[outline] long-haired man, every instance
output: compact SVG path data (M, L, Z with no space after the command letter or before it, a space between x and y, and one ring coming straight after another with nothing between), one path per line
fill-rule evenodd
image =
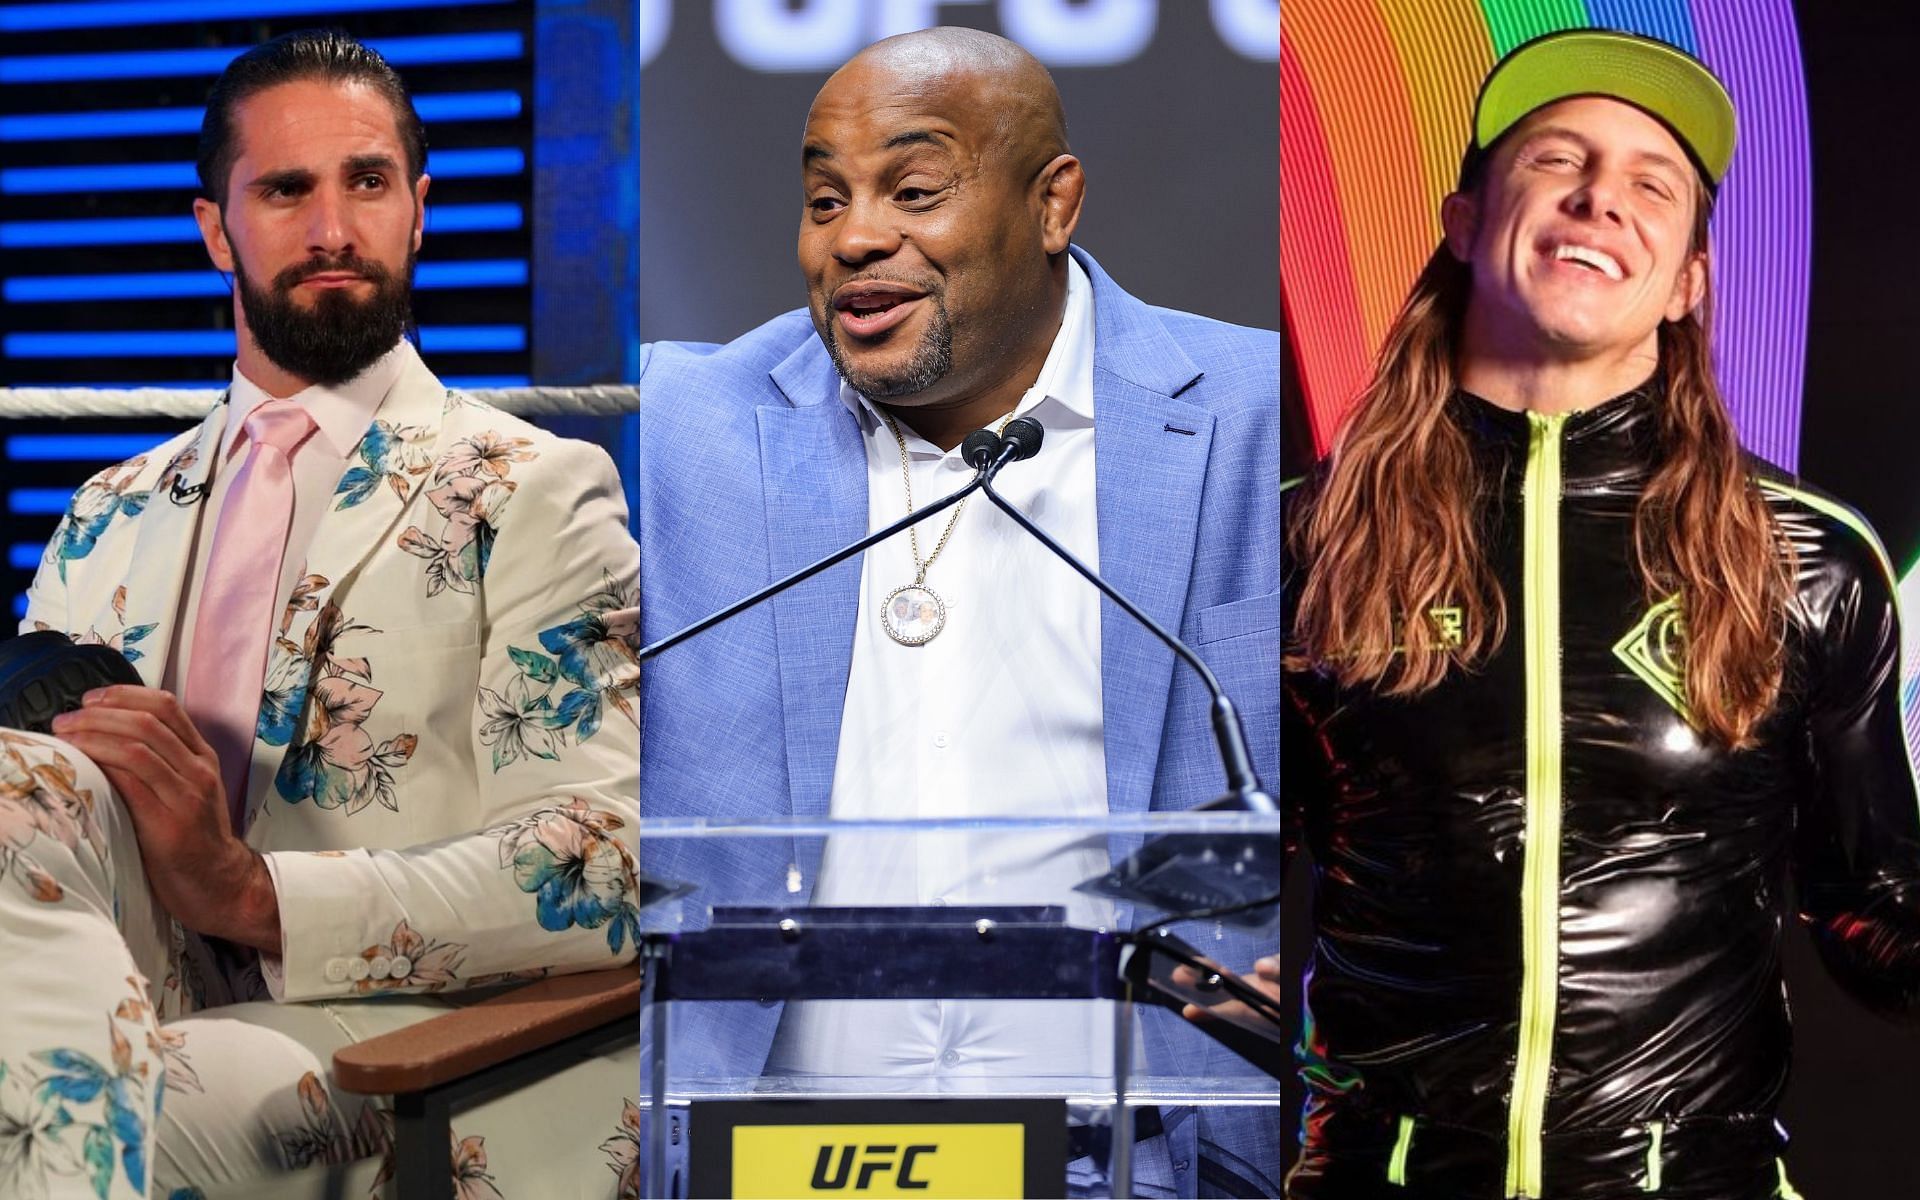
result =
M1898 705L1899 632L1886 554L1857 514L1740 450L1711 366L1709 216L1734 148L1732 101L1706 67L1669 45L1610 31L1575 31L1528 42L1498 63L1483 85L1458 189L1442 205L1443 240L1388 334L1376 371L1330 455L1286 503L1285 804L1315 862L1315 937L1308 977L1303 1153L1288 1195L1608 1198L1653 1195L1754 1198L1787 1193L1776 1109L1790 1057L1779 953L1790 885L1834 975L1869 1006L1902 1013L1920 1010L1920 824Z

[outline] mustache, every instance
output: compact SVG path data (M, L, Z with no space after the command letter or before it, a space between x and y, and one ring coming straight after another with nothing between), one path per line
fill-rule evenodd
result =
M271 285L277 292L286 292L312 276L330 273L352 273L383 287L391 281L391 272L378 262L361 258L351 252L335 257L317 255L307 261L283 269L272 278Z
M831 296L840 288L854 284L875 283L889 283L901 285L929 295L935 295L941 291L939 278L917 278L907 273L888 269L876 269L863 271L849 278L835 281L829 286L824 287L825 294Z

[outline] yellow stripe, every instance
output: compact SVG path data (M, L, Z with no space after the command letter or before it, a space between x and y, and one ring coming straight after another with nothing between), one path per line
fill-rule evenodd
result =
M1406 1186L1406 1166L1414 1131L1415 1119L1410 1116L1403 1116L1399 1118L1397 1139L1390 1158L1387 1175L1388 1183L1399 1186Z
M1541 1148L1557 1001L1559 862L1561 830L1561 687L1559 525L1563 415L1530 414L1530 443L1523 494L1525 535L1523 605L1526 634L1527 724L1526 813L1522 898L1523 979L1513 1095L1509 1111L1509 1148L1505 1188L1508 1197L1539 1197L1542 1193Z
M1778 1172L1779 1186L1777 1194L1778 1200L1805 1200L1790 1182L1787 1175L1783 1159L1775 1159Z
M1657 1193L1662 1185L1662 1158L1661 1153L1664 1129L1664 1122L1656 1121L1649 1124L1649 1144L1646 1156L1646 1179L1642 1190L1649 1193Z
M1408 83L1411 109L1420 147L1424 191L1418 196L1430 218L1431 241L1438 243L1441 232L1437 214L1441 199L1453 189L1462 152L1470 139L1473 102L1481 81L1496 57L1480 0L1381 0L1380 12Z

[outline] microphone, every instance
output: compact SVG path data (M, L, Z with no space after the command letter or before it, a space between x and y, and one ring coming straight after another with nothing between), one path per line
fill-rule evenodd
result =
M1010 446L1003 437L986 428L968 435L962 444L963 459L976 469L976 477L960 489L831 554L706 617L700 619L640 650L637 660L643 663L688 639L762 603L833 566L966 499L1009 462L1029 456L1038 448L1038 437L1033 439L1032 448L1020 453L1021 443Z
M985 469L993 460L1000 450L1002 443L1001 436L988 429L983 428L975 431L967 436L962 443L962 452L963 460L977 471Z

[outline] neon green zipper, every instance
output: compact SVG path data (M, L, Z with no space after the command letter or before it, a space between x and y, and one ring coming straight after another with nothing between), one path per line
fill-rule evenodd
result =
M1516 1068L1509 1117L1506 1193L1509 1197L1539 1197L1542 1193L1541 1145L1557 1003L1558 919L1562 762L1559 526L1563 416L1529 413L1530 437L1523 491L1524 525L1524 565L1523 610L1527 691L1527 741L1525 836L1522 893L1523 976Z
M1415 1117L1404 1115L1399 1118L1396 1141L1391 1154L1386 1178L1391 1185L1406 1186L1407 1163L1416 1123Z

